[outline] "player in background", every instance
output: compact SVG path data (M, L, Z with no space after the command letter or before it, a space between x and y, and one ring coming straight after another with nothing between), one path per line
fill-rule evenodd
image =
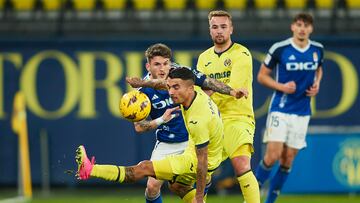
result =
M321 78L322 80L323 47L320 43L310 40L309 37L313 30L313 19L311 15L305 13L301 13L295 16L291 24L292 37L283 41L276 43L270 48L257 76L259 83L274 90L273 95L268 114L264 140L267 144L266 152L256 171L256 177L261 187L269 177L275 163L279 161L280 165L274 176L270 181L270 187L266 202L271 203L275 201L290 172L295 157L300 149L306 147L306 143L305 138L311 113L310 102L311 97L316 96L319 91ZM276 79L272 78L271 74L274 69L276 72Z
M178 68L170 71L167 81L170 96L174 102L180 105L186 128L189 133L189 143L184 153L179 155L170 155L161 160L143 161L138 164L133 166L99 165L94 163L94 158L90 161L83 146L79 146L76 152L76 159L78 166L77 177L83 181L91 177L101 178L109 181L124 182L133 182L149 176L162 180L166 180L171 181L170 189L182 198L184 202L192 202L203 203L206 184L210 182L212 173L220 165L222 158L223 125L217 107L209 97L201 90L194 91L195 77L192 71L187 68ZM169 120L173 114L179 107L175 107L166 111L163 116L165 120ZM192 187L196 180L196 190Z
M233 27L231 15L228 12L220 10L210 11L208 17L210 34L214 46L201 53L198 59L197 69L209 77L224 83L234 89L245 88L248 92L248 96L240 99L236 99L227 95L220 94L209 91L211 97L217 105L220 111L224 125L224 148L226 153L226 157L229 157L238 180L244 199L248 203L260 203L259 185L252 171L250 162L253 151L254 153L253 143L255 128L255 123L252 99L252 83L253 79L252 70L252 59L251 54L247 48L240 44L233 42L231 38L233 31Z

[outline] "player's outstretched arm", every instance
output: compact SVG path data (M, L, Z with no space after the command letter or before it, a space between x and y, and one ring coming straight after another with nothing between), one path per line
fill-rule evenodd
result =
M148 87L156 89L160 89L167 90L166 81L162 79L155 79L143 80L137 77L126 77L126 81L134 88L144 87Z
M176 117L179 116L179 113L174 113L179 110L179 107L173 107L175 108L167 109L165 112L162 116L156 119L152 120L143 120L138 122L134 122L135 131L139 133L145 132L147 131L156 129L159 126L170 121L171 120Z
M271 75L272 69L269 68L262 64L258 73L257 78L258 82L263 85L272 89L283 92L287 94L291 94L295 93L296 89L296 84L294 81L290 81L286 83L279 83L272 78Z
M204 193L205 188L206 184L206 179L208 164L208 146L206 145L207 146L197 147L196 148L196 153L198 161L197 169L196 184L196 194L195 198L197 203L203 203Z
M248 91L241 88L237 89L234 89L227 85L215 79L207 77L204 81L202 88L215 92L232 96L238 99L243 97L247 97ZM139 78L135 77L126 77L126 81L134 88L145 87L150 87L150 88L166 90L167 88L166 84L166 80L158 79L153 79L143 80Z
M209 90L213 92L217 92L223 94L229 95L234 97L238 99L242 98L243 96L247 97L248 93L249 92L245 89L244 88L234 89L227 85L228 84L222 83L222 82L212 78L207 77L204 81L203 85L202 86L205 90Z

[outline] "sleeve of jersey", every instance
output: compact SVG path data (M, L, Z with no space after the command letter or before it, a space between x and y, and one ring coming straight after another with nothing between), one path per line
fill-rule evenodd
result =
M324 48L320 49L320 56L321 58L319 60L318 67L322 66L324 59L324 49L322 49Z
M252 61L252 57L249 51L245 50L246 51L241 51L237 59L233 64L230 78L230 82L228 84L230 87L235 88L246 88L252 84L253 77L252 72L253 72Z
M200 88L203 84L206 78L206 75L202 73L198 70L195 68L193 68L191 69L195 76L195 85L200 86Z
M278 59L277 55L278 53L276 44L274 44L269 50L264 60L264 62L265 66L271 69L275 68L275 67L278 62L277 57Z
M208 145L209 141L209 131L208 127L204 121L199 118L194 118L189 121L188 125L190 133L192 136L194 143L197 148L200 148Z

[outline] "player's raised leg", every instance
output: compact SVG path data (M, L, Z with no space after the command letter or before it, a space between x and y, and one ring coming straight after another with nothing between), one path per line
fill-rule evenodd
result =
M105 165L101 165L95 164L94 156L91 161L88 159L85 148L82 145L77 148L76 153L76 161L78 165L78 169L77 173L78 179L84 180L88 179L92 177L100 178L105 180L118 182L122 183L123 182L134 182L143 178L147 176L155 176L153 165L151 161L141 161L138 165L132 166L127 166Z

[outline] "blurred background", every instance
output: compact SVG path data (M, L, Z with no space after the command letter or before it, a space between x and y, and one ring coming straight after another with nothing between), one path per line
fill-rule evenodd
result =
M312 101L313 113L307 139L308 147L300 152L288 181L283 188L286 194L306 195L335 193L356 198L360 188L360 98L359 94L360 48L360 0L0 0L0 198L4 199L17 194L17 190L23 194L27 189L20 189L29 175L20 171L26 166L26 148L19 135L12 130L11 123L15 93L21 89L26 99L29 159L32 186L48 195L55 189L77 191L86 187L139 190L136 194L142 201L145 182L123 186L94 180L84 183L77 182L73 173L76 168L74 157L76 147L81 144L85 145L90 155L95 155L98 163L125 165L132 165L149 158L155 141L153 132L140 135L135 133L133 124L121 118L118 109L118 102L122 94L132 89L125 83L125 76L144 76L146 72L144 54L145 49L152 44L162 42L172 48L174 61L184 65L196 66L197 56L213 44L209 36L207 14L213 9L224 9L232 13L234 29L233 40L249 48L253 57L253 73L255 77L267 51L273 43L291 37L290 26L292 17L300 11L310 12L315 17L314 32L311 38L323 44L325 48L324 76L319 95ZM267 109L272 91L259 85L254 76L254 106L256 117L255 153L251 164L256 167L264 151L261 141L265 124ZM239 194L231 167L226 162L215 175L212 194Z

